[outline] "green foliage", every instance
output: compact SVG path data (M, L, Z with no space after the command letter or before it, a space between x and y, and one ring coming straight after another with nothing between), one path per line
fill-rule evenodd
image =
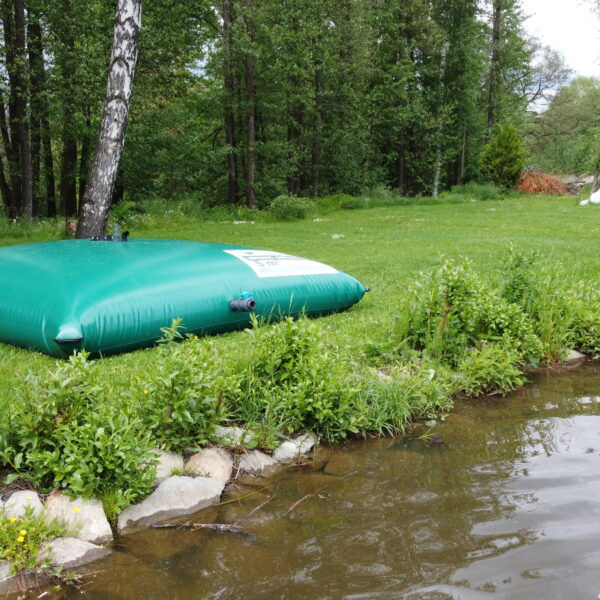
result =
M528 128L527 142L528 156L528 163L546 172L578 175L586 171L594 173L600 165L600 117L598 111L600 100L600 83L597 77L576 77L567 85L562 86L552 98L547 109L539 114L534 114Z
M395 343L401 348L421 350L425 355L454 367L460 363L469 347L479 347L484 343L500 341L514 348L523 363L534 362L540 359L543 353L543 345L535 333L533 325L522 312L519 306L503 299L481 280L467 260L462 262L446 261L441 267L430 273L424 274L408 287L408 297L398 324Z
M364 399L358 388L358 380L353 376L351 368L335 350L326 343L323 331L316 323L305 319L295 320L289 317L272 326L260 326L255 319L253 329L248 331L248 345L255 350L250 360L242 372L239 399L231 408L236 418L250 423L264 420L286 432L309 430L316 432L328 440L332 440L363 432L366 426L365 407Z
M517 182L524 167L525 154L523 144L517 133L516 129L512 126L505 126L491 140L484 148L480 158L480 170L485 177L494 184L503 189L512 189Z
M0 507L0 560L7 560L11 562L11 573L16 574L25 569L43 569L49 567L51 556L40 558L40 549L44 542L66 534L65 528L53 520L49 520L42 515L35 516L31 507L26 507L24 516L16 517L8 517Z
M95 364L88 362L86 353L74 354L67 362L57 364L53 371L29 372L10 406L0 434L0 457L15 473L32 481L43 491L47 492L57 487L64 488L70 493L88 498L112 495L119 510L149 493L154 477L151 467L155 462L155 457L151 454L148 433L143 432L142 421L123 407L115 406L108 401L109 387L98 384L98 371Z
M580 282L578 286L573 290L570 299L573 309L573 313L571 329L573 342L573 346L578 350L595 358L600 357L600 289L590 283Z
M544 360L548 362L559 360L567 349L571 347L573 342L573 327L574 306L569 289L565 284L566 277L559 264L542 264L539 252L535 251L525 252L517 250L511 245L502 269L502 296L509 301L519 305L532 321L534 328L544 347Z
M467 354L458 366L458 371L460 375L460 387L465 394L472 396L478 396L486 394L499 394L504 395L525 383L526 379L521 369L521 357L514 347L508 346L503 343L490 343L480 348L476 348Z
M455 195L459 195L471 200L485 201L494 200L501 198L503 190L499 187L491 183L483 184L471 182L466 184L453 186L451 189L451 194Z
M316 206L313 202L305 198L298 198L287 196L277 196L269 205L268 210L273 219L277 221L291 221L305 218L310 210Z
M216 425L223 419L225 408L222 400L226 389L231 395L236 389L235 378L224 376L220 358L209 339L199 339L195 336L187 336L185 343L177 343L183 337L179 332L181 320L175 320L170 327L163 329L164 335L153 370L142 377L136 375L134 387L136 408L144 423L144 428L157 446L169 450L189 449L208 442Z
M378 378L370 383L368 390L368 430L393 435L404 432L411 423L420 419L432 418L442 412L448 411L452 406L452 397L455 391L456 384L451 372L439 366L417 361L409 361L391 369L387 379Z

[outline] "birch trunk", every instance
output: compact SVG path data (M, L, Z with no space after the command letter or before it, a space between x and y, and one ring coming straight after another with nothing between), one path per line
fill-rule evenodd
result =
M444 111L444 82L446 66L446 61L448 50L448 44L445 44L442 49L439 78L439 90L438 123L437 133L436 156L434 171L434 177L432 189L432 197L438 198L440 177L442 163L442 138L445 112Z
M141 25L141 0L118 0L113 43L108 78L107 93L100 133L85 192L84 201L77 227L77 238L83 238L104 234L114 186L123 146L134 75L138 52L138 42Z

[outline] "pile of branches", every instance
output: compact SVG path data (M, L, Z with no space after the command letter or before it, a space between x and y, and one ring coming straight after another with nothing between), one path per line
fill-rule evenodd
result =
M517 185L517 189L522 192L530 194L565 195L569 193L565 183L557 176L537 171L528 168L521 176Z

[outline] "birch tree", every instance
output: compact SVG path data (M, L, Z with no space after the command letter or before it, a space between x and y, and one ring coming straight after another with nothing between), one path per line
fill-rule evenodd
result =
M141 24L141 0L118 0L112 50L108 76L107 93L100 132L85 192L84 201L77 227L77 237L82 238L104 234L120 158L122 152L134 76L138 53L138 43Z

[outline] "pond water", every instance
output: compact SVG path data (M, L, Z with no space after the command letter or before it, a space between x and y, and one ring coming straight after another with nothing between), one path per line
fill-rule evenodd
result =
M213 531L151 530L123 538L114 556L91 567L97 573L86 582L87 599L342 599L545 598L596 598L600 592L600 371L596 366L565 373L547 373L511 397L457 403L456 411L434 429L444 443L431 445L422 439L375 439L319 449L314 466L290 469L254 488L247 486L232 490L225 500L254 491L253 495L196 514L196 522L232 523L271 497L268 503L241 523L249 535ZM81 598L76 590L62 590L61 598Z

